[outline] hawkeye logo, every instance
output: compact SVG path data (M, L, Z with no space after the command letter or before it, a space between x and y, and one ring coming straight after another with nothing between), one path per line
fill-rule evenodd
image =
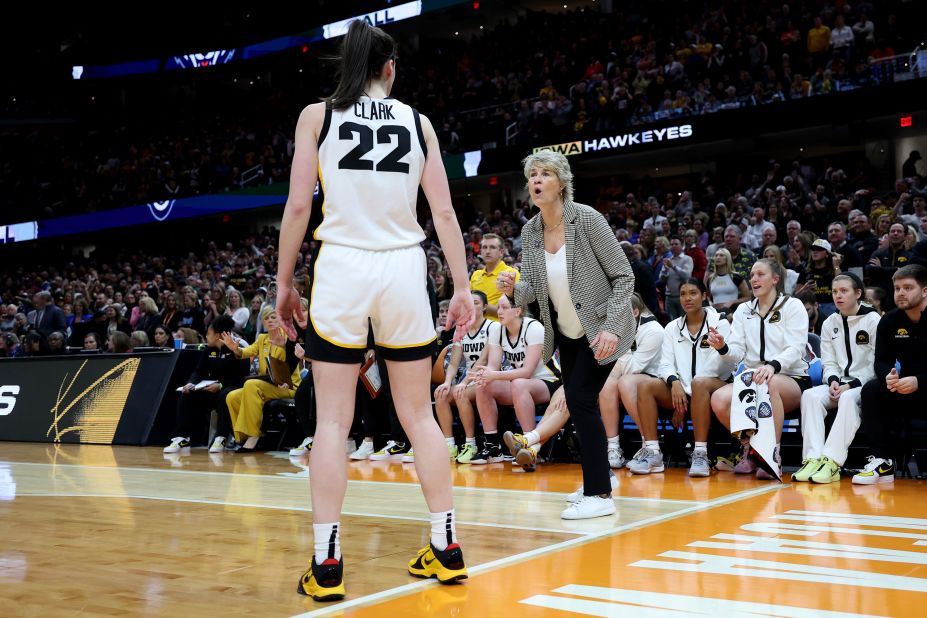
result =
M546 150L550 150L568 156L586 153L613 150L650 143L687 138L693 136L693 126L688 124L644 131L627 133L613 136L581 141L576 141L533 148L534 153Z
M909 334L906 328L899 328L896 333L896 338L909 338Z
M0 416L5 416L11 414L17 402L17 396L20 392L20 385L5 385L0 387Z

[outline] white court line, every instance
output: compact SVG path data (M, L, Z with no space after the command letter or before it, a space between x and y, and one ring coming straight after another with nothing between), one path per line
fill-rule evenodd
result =
M54 464L31 462L0 461L0 463L23 466L62 467L118 471L132 471L166 473L186 475L194 475L273 479L303 482L307 477L284 476L277 474L251 474L230 472L185 470L162 468L110 466L95 466L79 464ZM454 485L452 489L470 492L483 493L511 494L526 498L532 495L543 496L565 497L570 494L566 492L552 492L533 490L508 489ZM615 496L617 500L633 502L637 501L687 505L702 504L698 501L655 498ZM420 487L419 482L390 481L348 480L348 485L375 485Z
M475 575L503 567L541 555L589 543L610 536L680 517L695 512L706 510L781 489L783 484L774 485L739 492L709 501L700 503L674 512L656 516L607 530L517 554L479 565L468 569L471 575ZM436 581L429 579L414 582L308 612L295 615L290 618L315 618L362 605L367 605L390 598L404 595L426 587L441 585Z
M54 493L17 493L17 497L54 497L95 498L120 498L169 501L187 503L256 508L263 508L275 510L306 512L312 512L311 507L273 505L233 502L218 499L210 500L165 496L153 496L128 494ZM550 533L575 536L587 536L595 533L572 531L561 529L531 527L514 524L508 524L488 522L475 522L458 520L456 524L471 526L509 529ZM364 513L343 511L343 515L351 516L423 522L430 522L430 518L365 512Z

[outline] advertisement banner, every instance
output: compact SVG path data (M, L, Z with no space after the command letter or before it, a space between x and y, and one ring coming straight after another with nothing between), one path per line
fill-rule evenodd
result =
M0 440L101 444L145 444L178 357L172 350L138 355L119 354L58 356L38 358L0 359Z

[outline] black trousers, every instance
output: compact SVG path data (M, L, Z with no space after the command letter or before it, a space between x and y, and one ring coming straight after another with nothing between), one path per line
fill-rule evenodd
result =
M918 415L923 416L927 407L927 385L920 385L918 390L909 394L900 394L889 391L883 378L877 377L864 385L861 392L862 430L867 437L873 456L885 459L893 459L896 453L892 449L891 433L894 428L900 436L909 418Z
M201 390L179 395L175 423L174 436L189 437L192 445L204 445L208 439L209 421L209 415L216 406L219 394Z
M210 413L214 408L217 412L217 436L228 436L231 431L231 421L226 402L226 396L233 390L241 386L226 387L218 393L211 393L204 390L191 392L179 395L176 415L174 436L190 437L192 445L205 445L208 439Z
M584 494L591 496L611 493L607 455L607 439L598 404L599 394L614 364L601 365L597 362L586 338L574 339L568 338L556 331L556 344L560 351L560 359L567 406L575 428L581 451Z

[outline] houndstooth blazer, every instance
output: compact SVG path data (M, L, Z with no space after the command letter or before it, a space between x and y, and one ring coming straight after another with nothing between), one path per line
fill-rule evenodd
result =
M630 301L634 288L634 275L629 263L614 234L603 216L591 207L569 201L564 203L564 227L569 289L575 309L589 342L603 329L619 337L617 350L611 357L597 361L603 365L613 362L630 349L634 340L635 326ZM552 305L549 300L542 220L538 213L525 224L522 233L523 256L520 281L515 285L514 300L516 306L525 306L536 301L540 309L540 319L545 328L545 335L543 356L545 363L554 353L554 325L552 321Z

